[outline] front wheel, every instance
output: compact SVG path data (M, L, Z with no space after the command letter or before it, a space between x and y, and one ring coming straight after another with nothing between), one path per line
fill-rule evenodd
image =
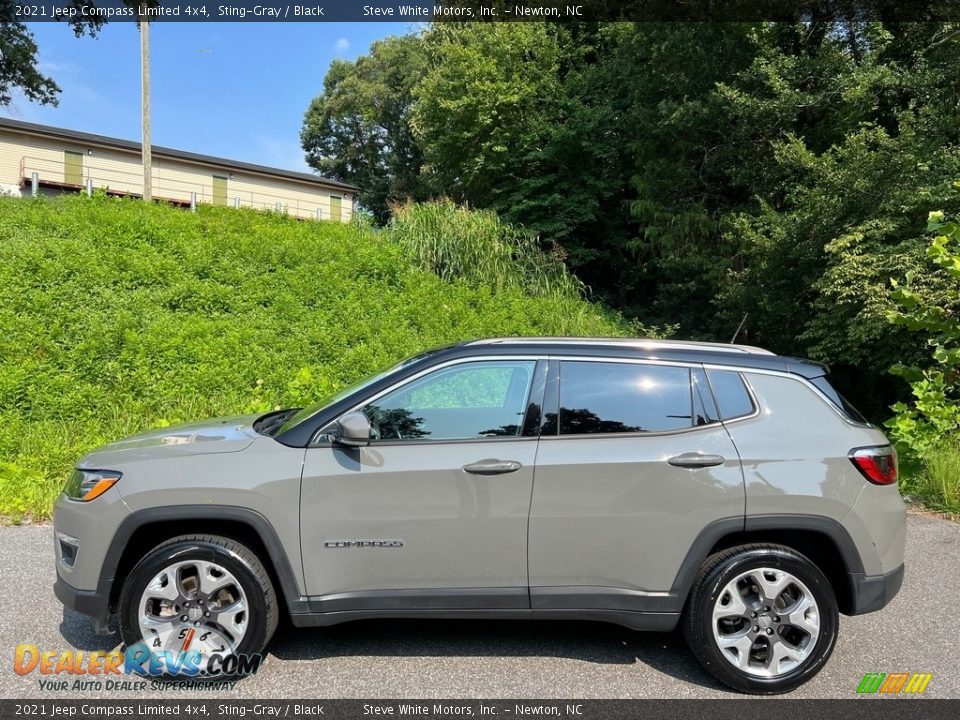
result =
M120 632L128 648L141 643L155 656L171 658L175 661L189 651L196 660L193 664L206 674L206 668L222 668L224 659L231 655L260 653L276 629L278 618L277 598L268 573L256 555L244 545L224 537L205 535L191 535L172 538L153 549L135 566L124 583L119 600ZM209 664L215 655L220 655L214 665Z
M712 556L703 566L691 592L682 625L689 646L702 665L717 679L734 689L755 694L776 694L790 691L807 681L822 669L835 645L839 616L834 592L824 574L804 556L786 547L774 545L749 545L730 549Z

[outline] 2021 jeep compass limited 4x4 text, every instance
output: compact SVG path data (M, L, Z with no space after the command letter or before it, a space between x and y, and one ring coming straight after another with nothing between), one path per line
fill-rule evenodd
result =
M748 347L665 341L530 338L475 341L424 353L311 408L216 420L141 434L94 451L82 459L55 507L56 593L65 605L94 617L100 629L117 613L122 640L165 651L258 652L267 644L283 611L295 626L318 626L371 617L597 619L641 630L669 631L680 624L694 654L723 683L746 692L783 693L820 671L835 645L839 615L878 611L898 592L903 576L905 519L893 449L828 383L823 366Z

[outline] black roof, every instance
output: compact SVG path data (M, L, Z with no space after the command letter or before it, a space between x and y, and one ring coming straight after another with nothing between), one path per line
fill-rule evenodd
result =
M151 144L152 155L160 157L176 159L216 166L236 171L243 171L339 188L356 193L360 189L356 186L309 173L287 170L180 150ZM0 127L43 136L60 138L137 152L141 152L141 143L107 136L32 123L0 117Z
M458 356L466 354L485 354L531 352L562 356L594 355L608 357L655 359L713 364L787 372L810 378L822 376L828 371L824 365L809 360L779 355L753 346L692 341L636 338L556 338L520 337L514 338L497 338L469 341L443 349L439 354Z

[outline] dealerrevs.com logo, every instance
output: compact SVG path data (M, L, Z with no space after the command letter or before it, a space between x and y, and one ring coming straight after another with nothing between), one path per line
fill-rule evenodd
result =
M145 689L146 682L135 678L193 679L207 684L211 681L233 679L254 674L259 670L263 657L258 654L228 653L202 653L197 650L171 652L153 650L141 642L120 650L93 652L42 650L35 644L25 643L15 646L13 671L20 676L38 675L42 690L117 690L128 691Z
M902 672L898 673L866 673L855 691L859 694L881 694L885 695L910 694L920 694L924 692L932 679L932 673L913 673Z

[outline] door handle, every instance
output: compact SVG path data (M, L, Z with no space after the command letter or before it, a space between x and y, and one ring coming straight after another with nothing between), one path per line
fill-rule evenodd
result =
M510 460L485 459L463 466L463 470L468 473L482 475L492 475L509 473L517 471L522 467L521 463Z
M693 468L701 468L721 465L725 462L725 458L719 455L693 452L688 452L670 458L666 461L671 465L676 467Z

